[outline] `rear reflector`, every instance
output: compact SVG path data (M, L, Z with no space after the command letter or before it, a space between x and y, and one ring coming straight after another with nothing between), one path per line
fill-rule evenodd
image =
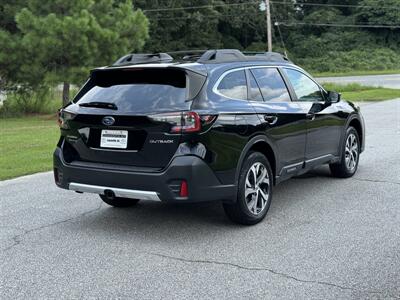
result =
M63 172L56 168L54 168L54 179L56 183L57 184L61 184L63 179Z
M188 185L186 181L184 179L181 183L180 190L180 197L188 197Z

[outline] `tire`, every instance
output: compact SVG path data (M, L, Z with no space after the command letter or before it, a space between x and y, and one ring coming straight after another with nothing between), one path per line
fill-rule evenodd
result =
M124 198L117 197L113 198L112 199L107 197L104 195L99 195L102 200L109 205L115 207L130 207L135 205L141 200L136 199Z
M223 203L224 210L229 219L237 223L247 225L252 225L260 222L266 215L271 204L272 196L273 174L268 159L262 154L258 152L249 152L240 171L238 182L238 191L237 198L235 203ZM257 178L258 183L253 179ZM246 192L249 194L246 196Z
M354 127L349 127L346 131L345 140L344 138L341 160L340 158L340 162L329 165L332 175L339 178L348 178L353 176L356 172L358 167L360 152L360 143L359 136L357 132Z

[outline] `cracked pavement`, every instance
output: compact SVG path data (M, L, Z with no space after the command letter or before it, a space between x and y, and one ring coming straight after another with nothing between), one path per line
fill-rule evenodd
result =
M330 177L328 168L321 167L303 176L287 181L276 187L272 205L265 221L252 227L234 225L228 221L218 203L172 205L143 201L135 208L119 209L108 207L95 195L74 193L55 188L51 173L43 173L0 182L0 279L0 299L88 298L186 299L191 298L214 299L400 299L400 100L363 105L362 110L366 120L367 132L366 150L361 156L359 171L354 178L342 180Z

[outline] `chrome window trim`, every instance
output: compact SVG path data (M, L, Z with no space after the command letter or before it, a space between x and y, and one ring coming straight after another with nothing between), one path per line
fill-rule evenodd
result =
M240 68L231 69L227 71L226 71L219 77L217 81L214 85L212 89L213 93L217 94L218 95L231 100L244 101L249 101L246 99L242 99L232 98L225 95L218 91L218 87L221 82L224 78L227 75L234 72L243 70L244 72L246 69L246 67L238 67ZM246 80L246 89L247 87L247 80L246 73L244 73Z
M243 70L248 70L262 68L274 68L279 70L281 68L286 68L293 69L302 73L309 78L325 91L320 85L316 82L300 68L295 66L270 65L259 65L255 66L250 66L234 68L226 71L220 75L220 76L214 85L212 89L212 92L227 99L239 101L252 101L248 99L238 99L229 97L225 95L224 95L218 91L218 87L220 83L224 78L227 75L233 72ZM282 78L282 79L286 86L286 84L284 78ZM302 102L300 101L295 101L291 100L294 102ZM289 90L287 87L288 91L288 92L290 96ZM269 101L265 101L261 103L267 102Z

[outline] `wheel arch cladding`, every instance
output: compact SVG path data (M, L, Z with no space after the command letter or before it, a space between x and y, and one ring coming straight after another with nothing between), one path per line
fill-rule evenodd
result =
M272 147L271 146L266 140L257 138L254 142L250 141L244 149L239 162L236 174L236 182L238 179L238 174L239 174L245 159L249 152L254 151L259 152L266 156L270 164L272 170L274 183L275 185L276 169L276 157Z
M363 136L362 127L360 121L356 118L355 118L350 121L349 126L354 127L358 134L360 141L361 146L363 142Z
M267 142L263 141L259 141L252 145L252 147L248 150L251 151L256 151L261 153L265 155L269 162L270 163L273 174L274 179L274 183L275 183L276 169L276 160L275 155L272 148Z

